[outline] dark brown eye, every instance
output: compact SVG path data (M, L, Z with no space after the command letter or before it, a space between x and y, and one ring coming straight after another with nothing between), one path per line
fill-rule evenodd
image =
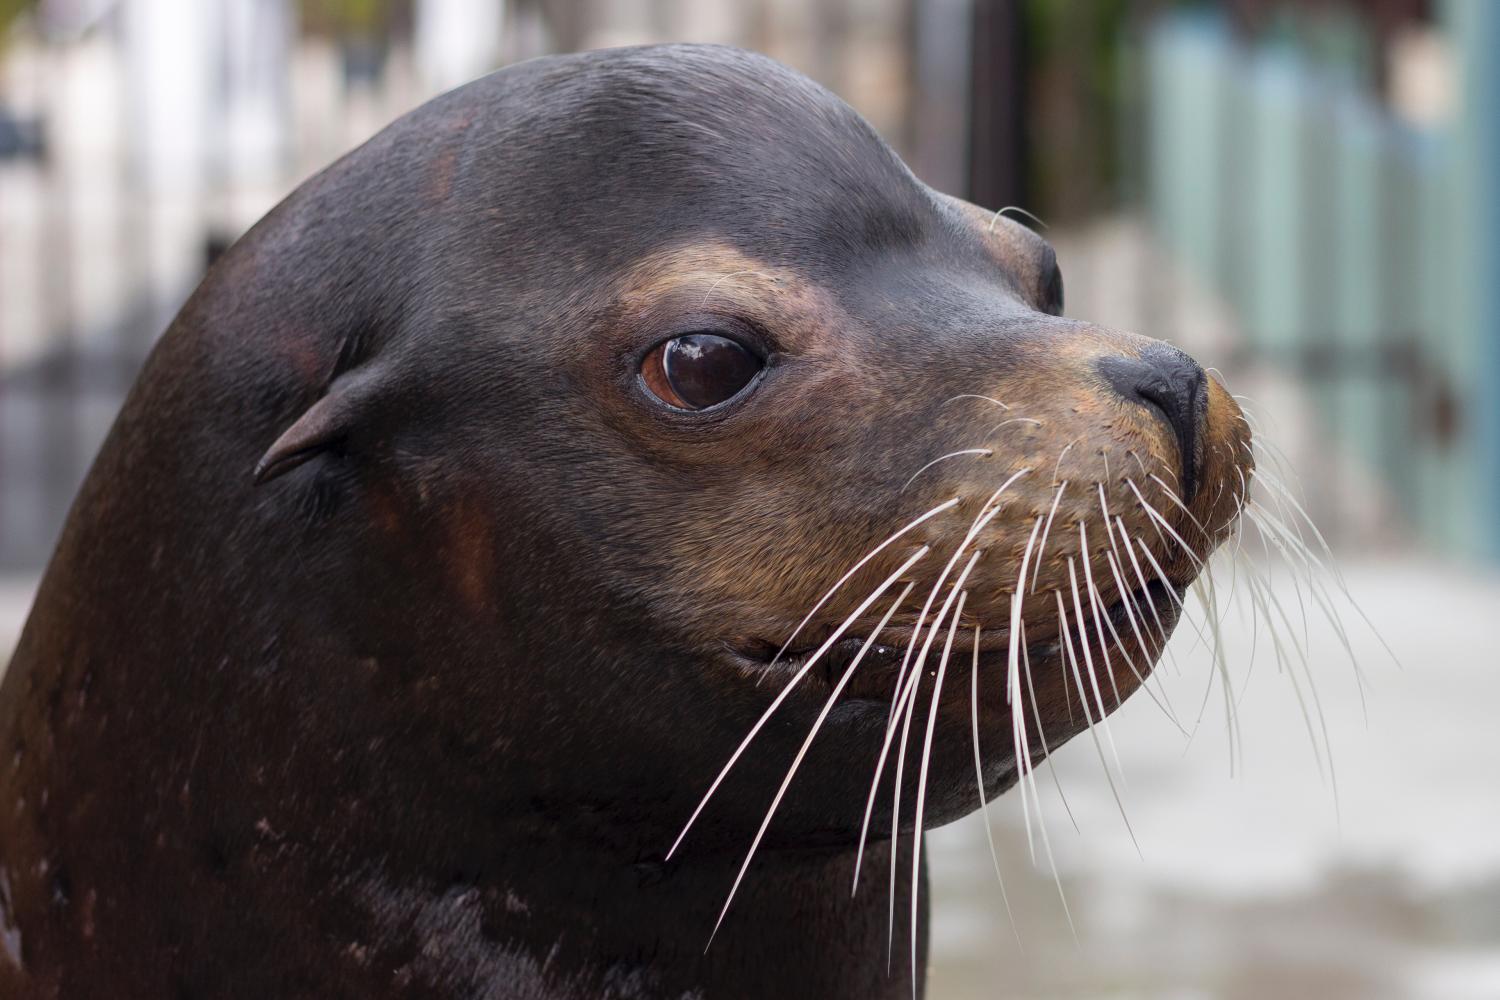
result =
M641 374L649 390L665 403L681 409L701 410L729 400L746 387L763 367L763 360L733 339L710 333L690 333L666 341L653 350L644 361Z

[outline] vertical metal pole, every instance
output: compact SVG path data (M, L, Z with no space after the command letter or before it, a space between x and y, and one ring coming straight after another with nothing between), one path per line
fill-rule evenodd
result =
M983 207L996 209L1009 205L1026 206L1028 193L1027 176L1026 84L1027 56L1025 41L1024 4L1019 0L975 0L972 63L971 114L968 199Z

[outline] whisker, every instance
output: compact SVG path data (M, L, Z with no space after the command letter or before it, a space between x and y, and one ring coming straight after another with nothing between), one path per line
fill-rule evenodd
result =
M1312 532L1322 550L1330 559L1328 568L1333 575L1338 576L1337 565L1333 560L1333 554L1330 546L1312 518L1296 497L1278 478L1263 471L1254 471L1252 475L1282 497L1296 512L1302 521Z
M1016 589L1011 595L1010 606L1010 627L1008 647L1007 698L1011 705L1012 725L1014 750L1019 768L1025 737L1024 731L1017 733L1015 722L1021 710L1019 697L1013 696L1012 691L1019 681L1019 659L1020 625L1023 617L1024 585L1030 560L1042 522L1040 517L1034 521L1031 533L1024 551L1017 578ZM1033 842L1023 779L1022 802L1029 849L1033 864L1035 862L1035 850ZM1024 779L1025 770L1021 769L1017 773Z
M857 668L897 610L905 601L915 584L909 582L887 611L877 627L872 631L835 685L788 769L752 841L751 845L731 887L709 939L710 946L720 927L774 815L817 735L838 699L852 679Z
M1091 561L1085 523L1080 520L1079 525L1081 542L1080 561L1082 563L1093 617L1095 624L1095 635L1104 664L1104 669L1115 697L1116 707L1120 706L1122 702L1110 660L1107 641L1104 634L1103 622L1106 616L1101 612L1102 598L1094 582L1091 569Z
M1040 715L1029 659L1029 653L1025 638L1025 623L1023 618L1020 624L1022 636L1021 643L1022 665L1033 717L1043 751L1044 760L1052 777L1057 793L1071 824L1076 832L1081 832L1061 785L1045 735L1045 731ZM1050 859L1051 854L1047 839L1046 827L1041 815L1041 806L1032 776L1033 799L1037 805L1039 825L1044 847ZM1053 863L1053 872L1058 881L1061 893L1060 877ZM1063 669L1062 673L1065 678L1068 671ZM1066 911L1066 900L1063 905Z
M1061 499L1068 484L1068 480L1063 480L1058 488L1047 517L1041 539L1041 545L1038 551L1038 557L1035 565L1030 589L1034 594L1042 564L1042 553L1045 549L1048 536Z
M979 695L978 688L981 627L975 625L971 672L971 708L972 736L977 790L980 803L980 812L991 857L1007 916L1019 947L1021 943L1018 926L1008 898L991 824L987 814L988 804L986 797L979 732Z
M1146 594L1149 590L1148 584L1136 555L1122 518L1116 514L1116 524L1121 537L1125 539L1126 550L1136 574L1142 592ZM1147 600L1146 605L1154 618L1161 640L1161 646L1165 648L1169 636L1169 632L1156 609L1154 602ZM1171 593L1170 584L1168 588Z
M668 860L673 856L699 815L735 764L766 723L794 689L844 633L888 588L930 551L927 546L923 546L910 557L858 606L809 658L778 694L741 742L714 780L666 855Z
M1137 537L1136 542L1154 569L1168 595L1178 607L1182 621L1188 622L1207 648L1211 649L1218 672L1223 677L1226 688L1226 697L1230 703L1226 707L1226 715L1233 716L1233 685L1230 681L1229 668L1223 659L1223 646L1216 630L1211 644L1199 626L1188 613L1188 608L1172 584L1172 580L1167 579L1167 573L1151 552L1151 547ZM1199 716L1194 724L1194 733L1203 721L1203 712L1208 704L1208 697L1214 689L1214 680L1211 675L1208 687L1203 695L1203 703L1199 707ZM1137 557L1128 537L1124 547L1131 550L1131 562ZM1230 723L1230 736L1235 736L1235 726ZM1230 769L1234 767L1233 750L1230 759ZM1210 621L1211 628L1217 628L1217 622ZM1136 566L1137 574L1141 569L1138 561ZM1121 524L1121 532L1125 529L1124 523ZM1166 636L1165 630L1162 636ZM1189 738L1191 743L1191 732Z
M1059 632L1062 637L1068 665L1072 670L1080 695L1079 701L1083 708L1087 724L1087 730L1094 746L1113 797L1138 854L1142 853L1130 823L1122 800L1104 756L1103 747L1093 724L1073 642L1072 633L1061 591L1054 589L1059 623ZM1080 643L1087 641L1080 635Z
M1211 574L1205 572L1194 581L1193 590L1205 612L1206 623L1213 638L1211 656L1215 671L1222 680L1224 687L1225 718L1229 748L1229 761L1231 778L1236 772L1236 752L1243 759L1242 746L1231 674L1226 660L1218 618L1213 612L1215 599L1213 595Z
M910 681L906 681L908 665L916 642L936 594L967 547L983 528L1001 509L996 506L987 510L983 508L939 576L926 601L899 671L886 734L873 776L862 826L854 873L854 880L856 887L869 825L878 791L879 779L886 762L895 728L901 713L902 702L908 697L914 697L921 667L932 641L931 634L921 653L922 659L914 666ZM986 503L986 509L996 503L1008 487L1029 472L1030 468L1023 468L1003 482ZM898 757L898 779L904 754L905 726L903 726L903 745ZM910 695L900 694L902 683L908 683ZM899 779L895 800L899 804Z
M1285 607L1267 582L1264 593L1272 608L1276 611L1287 631L1288 637L1297 653L1308 687L1308 692L1327 753L1328 775L1336 812L1341 812L1337 775L1327 721L1316 686L1315 678L1310 665L1306 648L1299 644ZM1296 664L1289 659L1287 674L1296 688L1295 671ZM1273 640L1277 632L1272 629Z
M1024 617L1020 622L1022 663L1032 711L1045 761L1062 805L1075 832L1081 832L1064 793L1048 747L1037 703L1035 688L1033 684L1025 635ZM1041 841L1066 920L1076 942L1078 938L1077 931L1061 880L1060 873L1052 850L1044 813L1036 786L1034 768L1029 768L1032 798L1036 808L1037 824ZM1022 789L1024 802L1025 786L1023 782Z
M988 402L998 407L1003 410L1008 410L1011 408L1006 404L989 396L980 394L965 393L951 397L944 401L943 405L959 400L966 399L974 399Z
M1350 592L1346 582L1339 572L1327 543L1299 505L1298 510L1317 536L1320 546L1328 557L1326 563L1312 552L1309 546L1297 539L1296 546L1300 558L1308 567L1310 585L1315 584L1312 574L1313 566L1332 578L1348 604L1361 618L1397 668L1401 668L1400 660L1377 628ZM1258 528L1265 532L1269 526L1273 526L1289 544L1294 538L1280 522L1270 516L1270 512L1259 507L1261 518L1254 517L1258 505L1250 504L1245 508ZM1325 613L1337 629L1342 627L1341 617L1330 607L1325 607ZM1278 488L1295 504L1294 499L1278 483ZM1258 473L1255 479L1263 480Z
M1139 501L1146 513L1166 531L1188 557L1198 571L1202 571L1204 566L1202 561L1193 550L1162 515L1147 501L1136 486L1133 479L1127 478L1126 482Z
M1053 483L1059 481L1061 463L1072 448L1082 440L1080 436L1069 442L1059 453L1058 457L1055 463L1054 472L1052 479Z
M1145 648L1144 642L1138 628L1135 628L1135 619L1131 607L1133 600L1122 588L1119 592L1124 595L1121 603L1136 635L1137 642L1146 659L1148 673L1143 674L1127 650L1125 641L1108 615L1103 616L1102 621L1112 637L1121 656L1132 674L1138 682L1139 688L1164 714L1172 725L1185 735L1189 733L1177 718L1164 689L1158 680L1157 691L1153 692L1149 683L1152 676L1149 672L1151 659ZM1114 552L1106 552L1105 556L1118 587L1122 586Z
M973 522L931 589L924 604L900 666L896 686L899 691L905 677L914 649L927 615L949 574L971 542L999 511L998 507L993 506L1009 487L1020 478L1031 471L1024 467L1004 481L1001 485L985 502L980 513ZM888 720L888 729L896 723L898 700L893 700L890 716Z
M1175 490L1154 473L1149 476L1160 486L1168 498L1177 507L1191 520L1194 525L1205 538L1211 538L1211 535L1201 522L1183 502Z
M1302 592L1302 580L1297 571L1297 557L1305 556L1303 567L1307 572L1310 585L1312 581L1313 565L1316 559L1301 540L1288 530L1281 515L1284 509L1277 503L1277 515L1257 505L1247 508L1246 513L1261 531L1264 539L1268 538L1270 542L1284 558L1293 571L1290 576L1301 614L1303 645L1311 647L1310 628L1306 601Z
M881 552L908 532L940 513L958 504L959 498L953 497L916 518L900 529L870 551L850 568L815 604L783 644L769 665L767 671L777 663L796 638L823 606L858 572Z
M900 492L904 492L924 471L947 459L968 455L978 455L989 456L993 454L993 450L985 448L973 448L951 452L929 462L923 466L905 482Z
M1015 212L1027 217L1044 229L1048 228L1046 223L1032 213L1018 206L1006 206L999 209L993 214L986 232L992 233L996 222L1007 212Z
M1088 632L1082 609L1080 594L1074 562L1071 558L1067 561L1078 630L1079 642L1095 699L1099 721L1117 769L1121 774L1123 781L1123 771L1117 749L1112 738L1092 658ZM1080 684L1081 699L1087 704L1087 694Z
M916 710L916 692L926 658L935 637L953 606L954 601L960 594L963 584L982 552L977 550L951 588L938 617L934 621L920 658L912 672L912 692L908 707L905 709L898 751L893 789L891 855L889 892L888 943L888 966L893 948L894 930L895 879L899 849L900 792L911 723ZM915 847L920 847L920 832L918 828ZM919 796L917 814L920 818L921 801Z
M917 940L920 874L922 858L923 820L932 744L944 681L953 643L967 596L967 591L961 593L951 622L935 679L919 771L913 837L913 853L910 898L910 951L913 998L917 993L918 966L917 961ZM977 550L956 585L960 586L982 553Z
M1148 665L1163 652L1163 648L1160 644L1155 651L1149 649L1136 618L1137 607L1134 593L1124 580L1118 539L1102 487L1098 490L1105 529L1112 549L1105 556L1118 591L1122 596L1122 603L1143 658ZM1175 714L1171 709L1165 690L1158 679L1158 689L1169 717L1181 728L1181 724L1176 722ZM1145 680L1135 668L1133 661L1125 652L1124 643L1115 632L1116 639L1131 668L1144 687Z
M774 282L775 279L758 270L748 269L742 269L720 276L709 288L705 294L699 308L704 308L720 284L731 278L744 275L755 275Z
M991 435L997 432L1004 427L1014 423L1028 423L1036 427L1040 427L1044 426L1042 421L1034 418L1024 417L1012 417L1000 422L985 432L985 436Z
M1323 749L1319 745L1309 706L1296 677L1294 666L1285 654L1280 635L1274 627L1274 621L1270 612L1270 599L1275 600L1268 581L1260 578L1253 568L1247 568L1248 579L1253 583L1248 589L1260 617L1267 624L1279 672L1288 678L1299 707L1313 752L1315 765L1320 777L1326 780L1329 776L1324 766Z

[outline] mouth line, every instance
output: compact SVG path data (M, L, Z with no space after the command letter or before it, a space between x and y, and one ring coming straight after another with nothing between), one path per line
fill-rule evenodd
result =
M1116 634L1133 656L1137 653L1136 627L1150 645L1165 645L1158 637L1157 618L1170 636L1179 618L1179 608L1186 585L1154 580L1130 592L1131 608L1123 597L1100 609L1110 624L1105 628L1105 639L1112 643ZM893 702L904 662L916 661L927 638L927 624L908 659L908 647L912 644L913 624L887 627L870 647L840 697L841 702L868 702L888 706ZM799 644L777 656L779 645L753 640L730 650L763 679L778 677L787 682L801 670L823 642ZM826 651L808 678L815 680L825 697L831 693L870 636L871 623L856 623ZM1063 657L1065 642L1054 615L1026 626L1043 636L1026 644L1025 654L1033 668ZM989 631L980 626L979 665L985 670L1008 667L1010 636L1008 622ZM954 639L948 669L969 667L974 654L973 625L966 622ZM930 677L937 672L948 637L946 626L933 640L923 667ZM1086 639L1073 620L1074 609L1070 597L1065 595L1069 631L1076 651ZM1090 603L1083 602L1087 640L1094 641L1095 624ZM1050 595L1038 594L1031 598L1037 602ZM835 624L821 630L831 635Z

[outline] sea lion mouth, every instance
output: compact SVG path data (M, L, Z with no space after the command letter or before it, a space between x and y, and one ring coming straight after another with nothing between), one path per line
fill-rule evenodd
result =
M1029 617L1023 627L1025 660L1032 665L1068 664L1066 648L1071 641L1074 656L1081 656L1084 643L1096 649L1101 640L1122 646L1139 671L1147 671L1153 666L1179 618L1187 585L1154 580L1103 607L1098 626L1086 615L1084 630L1069 615L1064 632L1046 604L1036 603L1041 612ZM870 641L874 622L854 624L823 653L809 677L819 682L824 696L836 689L863 649L869 645L852 676L842 687L841 700L892 704L912 662L918 660L922 644L912 623L884 628ZM784 683L797 675L835 632L836 622L807 631L824 638L784 649L766 640L751 640L732 646L733 655L750 664L759 681L780 678ZM1008 669L1011 636L1008 624L991 629L979 628L978 669L990 674ZM975 657L974 626L967 622L954 639L949 659L955 665L969 665ZM929 651L922 668L931 674L937 670L945 643L937 641Z

